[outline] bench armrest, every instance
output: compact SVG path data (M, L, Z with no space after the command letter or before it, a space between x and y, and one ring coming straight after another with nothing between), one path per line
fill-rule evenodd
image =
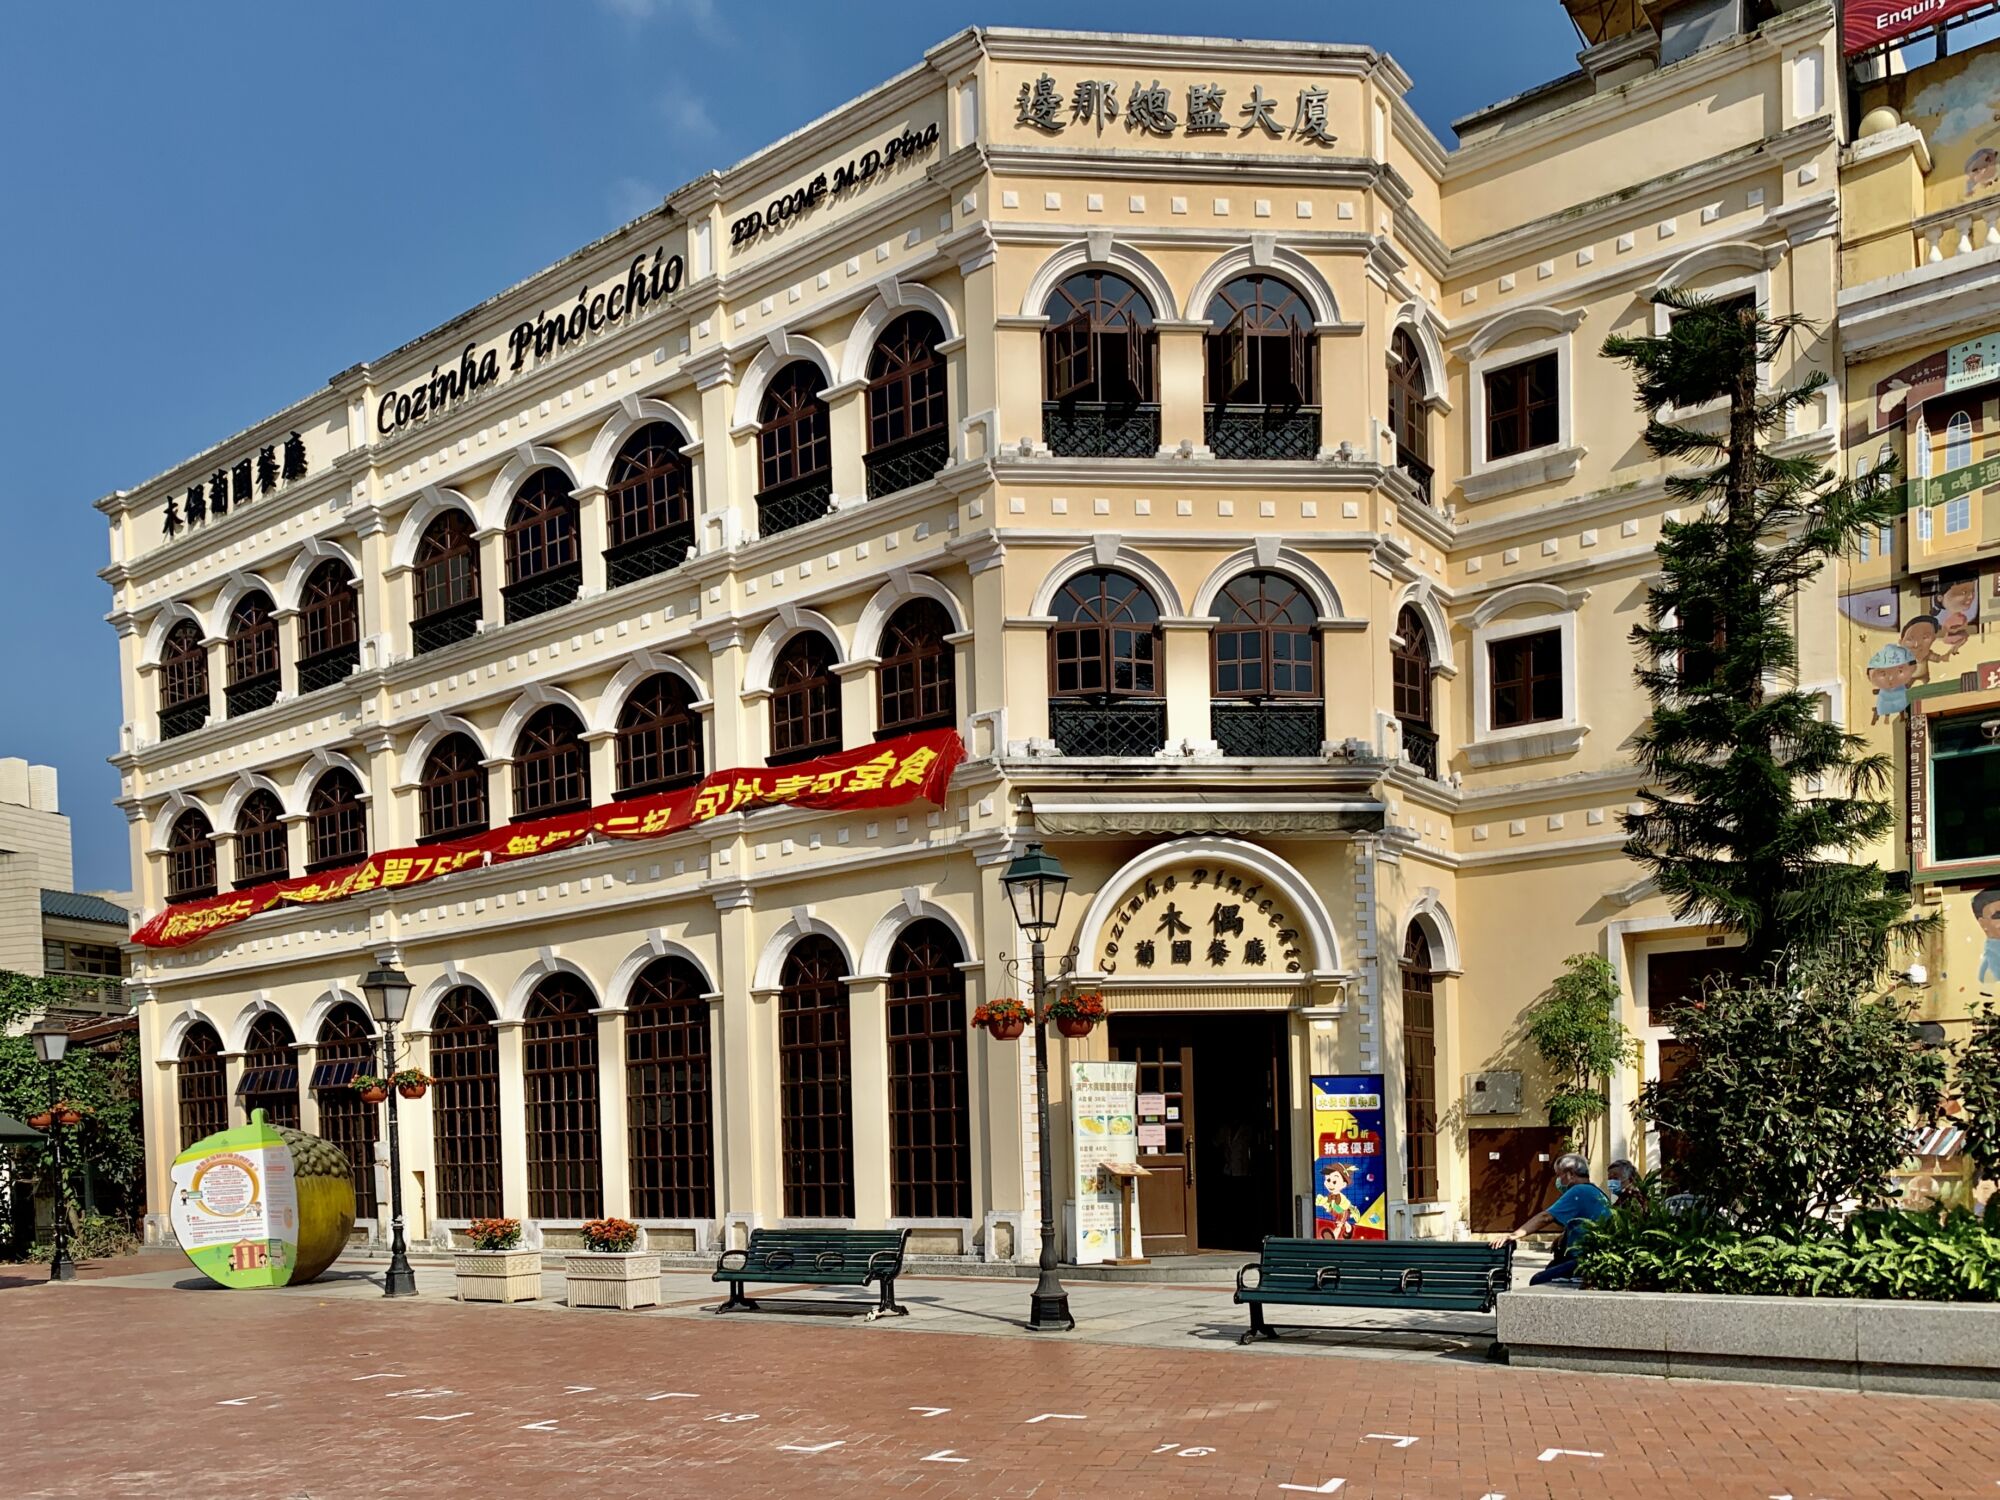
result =
M1252 1262L1244 1265L1236 1272L1235 1283L1238 1292L1261 1285L1263 1270L1261 1262ZM1257 1279L1255 1285L1246 1285L1245 1277L1254 1273Z
M1425 1273L1419 1268L1409 1267L1400 1272L1397 1289L1399 1293L1421 1291Z
M874 1252L869 1256L867 1267L870 1275L881 1274L886 1270L890 1275L901 1268L904 1254L899 1250L882 1250Z
M1331 1279L1331 1285L1337 1290L1342 1272L1338 1265L1327 1265L1318 1268L1315 1274L1315 1290L1325 1290Z
M825 1251L816 1256L813 1263L816 1270L839 1269L845 1266L845 1256L839 1251Z
M731 1269L728 1263L731 1257L738 1257L739 1263L735 1269L743 1270L747 1269L749 1253L746 1249L731 1249L723 1252L718 1259L716 1268L718 1272Z
M796 1263L797 1256L791 1250L779 1249L768 1252L764 1260L764 1269L773 1271L787 1269Z

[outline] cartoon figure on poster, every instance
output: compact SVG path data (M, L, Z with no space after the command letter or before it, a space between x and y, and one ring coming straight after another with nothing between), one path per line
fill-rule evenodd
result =
M1322 1239L1385 1239L1386 1161L1383 1152L1383 1081L1381 1075L1350 1075L1313 1077L1314 1183L1314 1237Z

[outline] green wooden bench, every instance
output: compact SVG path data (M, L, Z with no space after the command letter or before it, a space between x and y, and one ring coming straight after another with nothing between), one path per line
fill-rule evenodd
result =
M1243 1266L1236 1275L1235 1302L1249 1307L1250 1327L1237 1341L1244 1345L1259 1337L1277 1339L1278 1332L1264 1322L1266 1306L1352 1307L1493 1312L1498 1294L1511 1285L1513 1244L1494 1247L1482 1242L1327 1240L1267 1237L1259 1261Z
M715 1311L756 1310L758 1303L744 1295L744 1287L751 1283L864 1287L873 1282L879 1286L880 1300L866 1315L869 1322L886 1312L906 1317L909 1311L894 1300L895 1280L902 1270L909 1230L849 1230L833 1228L774 1229L752 1229L747 1248L726 1251L720 1257L712 1279L729 1285L729 1299Z

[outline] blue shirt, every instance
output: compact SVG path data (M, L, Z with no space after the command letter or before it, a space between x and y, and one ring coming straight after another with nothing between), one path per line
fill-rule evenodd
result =
M1606 1194L1593 1183L1580 1183L1565 1190L1547 1210L1550 1217L1564 1227L1555 1254L1557 1259L1565 1258L1582 1238L1583 1226L1609 1217L1613 1207Z

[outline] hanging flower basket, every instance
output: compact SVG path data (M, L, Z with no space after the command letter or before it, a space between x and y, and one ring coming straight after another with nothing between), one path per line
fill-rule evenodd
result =
M48 1130L54 1122L54 1114L50 1111L44 1110L29 1116L27 1122L32 1128L39 1130Z
M379 1104L387 1099L389 1086L388 1081L377 1076L364 1074L353 1080L352 1086L365 1104Z
M1077 1038L1088 1036L1097 1024L1104 1019L1106 1014L1102 996L1093 991L1080 994L1059 994L1048 1003L1046 1010L1049 1017L1053 1019L1059 1032L1066 1037Z
M54 1112L54 1120L56 1124L65 1127L72 1127L80 1124L82 1120L81 1112L72 1107L65 1105L58 1107Z
M972 1019L974 1024L986 1027L995 1040L1013 1040L1020 1037L1031 1018L1027 1009L1020 1001L1010 998L1000 998L976 1008Z
M412 1100L420 1099L424 1096L429 1086L435 1081L433 1077L418 1069L408 1069L396 1073L391 1080L401 1097Z

